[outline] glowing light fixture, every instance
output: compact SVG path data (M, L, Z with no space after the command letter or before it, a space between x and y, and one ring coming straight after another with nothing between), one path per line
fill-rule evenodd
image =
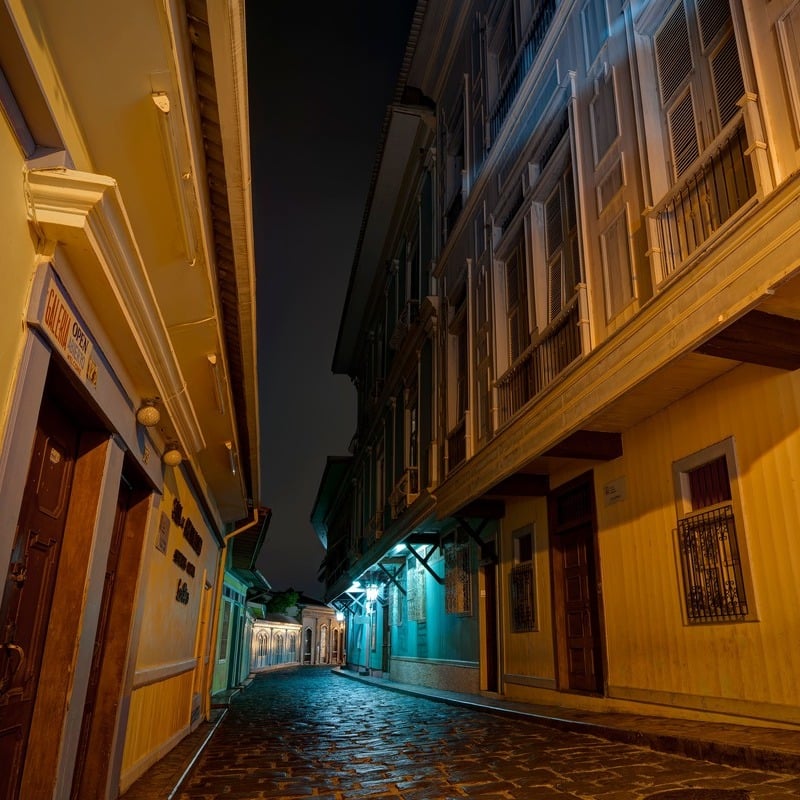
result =
M177 442L172 441L168 442L162 455L162 463L170 467L177 467L182 462L183 457Z
M226 440L224 444L228 452L230 463L230 467L232 475L236 475L237 471L238 457L238 452L233 448L233 444L230 440Z
M373 603L377 600L379 593L379 586L374 584L370 584L366 589L366 597L368 602Z
M143 399L141 406L136 410L136 419L138 423L146 427L152 427L158 424L160 420L160 412L156 404L160 401L160 397Z
M191 187L192 171L190 166L182 167L178 142L184 131L176 130L177 123L175 114L172 109L169 95L165 92L154 92L151 96L154 104L159 112L159 120L164 149L166 153L168 165L172 174L174 189L180 212L181 222L181 228L189 266L193 266L197 260L197 250L189 202L187 194Z
M214 353L206 355L211 372L217 409L220 414L223 414L225 409L224 396L219 367L218 356Z
M341 610L337 610L335 616L336 620L340 622L345 620L344 619L344 614Z

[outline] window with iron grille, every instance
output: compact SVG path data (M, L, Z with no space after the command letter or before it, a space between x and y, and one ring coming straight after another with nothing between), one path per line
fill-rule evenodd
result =
M535 595L535 579L533 555L534 551L534 538L533 527L530 525L513 532L514 560L510 575L510 606L511 626L512 632L530 632L536 630Z
M412 555L407 562L407 615L409 621L426 622L426 581L424 569Z
M450 535L443 543L445 570L445 610L447 614L472 615L472 604L473 586L471 564L471 552L469 538L458 530Z
M689 624L743 621L751 612L746 584L746 565L737 529L731 478L735 471L732 440L728 439L676 463L674 467L678 497L677 546L686 619Z

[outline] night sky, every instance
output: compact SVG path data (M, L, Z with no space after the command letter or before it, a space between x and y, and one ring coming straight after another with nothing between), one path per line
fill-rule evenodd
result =
M324 552L309 520L327 455L345 455L355 429L356 397L348 376L333 376L331 366L340 319L383 119L394 89L415 2L411 0L346 0L338 2L282 3L271 0L249 0L246 9L257 294L262 456L262 503L274 510L271 525L258 565L275 590L294 588L321 599L324 592L316 577Z

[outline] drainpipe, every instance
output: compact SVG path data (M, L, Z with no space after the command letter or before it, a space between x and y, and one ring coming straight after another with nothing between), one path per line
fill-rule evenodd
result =
M253 512L253 519L225 535L224 535L219 555L216 587L212 615L212 626L210 644L211 653L209 653L210 667L207 673L204 690L204 699L207 704L205 711L206 721L210 719L211 704L210 700L216 657L217 639L224 580L224 574L228 543L235 537L259 523L259 507L254 507Z

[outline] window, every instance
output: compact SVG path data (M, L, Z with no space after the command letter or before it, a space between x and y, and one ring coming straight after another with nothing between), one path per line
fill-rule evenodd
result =
M411 556L408 560L406 573L407 581L407 609L409 621L426 622L426 585L425 570L415 557ZM424 559L424 554L420 554Z
M605 77L601 77L597 82L596 93L590 104L591 118L595 164L598 165L619 135L614 84L614 71L611 67Z
M226 600L223 600L222 619L220 631L218 654L218 659L221 663L227 659L229 643L229 637L231 616L232 604Z
M474 350L475 350L477 431L479 441L484 442L490 437L492 429L491 411L492 401L491 357L491 329L489 309L488 271L482 267L475 278Z
M678 510L677 533L677 551L681 574L685 615L689 624L744 621L753 612L747 598L753 596L747 587L746 561L738 532L731 475L735 475L733 440L729 439L675 463L673 467Z
M627 212L623 209L622 213L612 220L601 236L601 248L605 281L606 299L606 310L607 320L611 318L627 306L633 298L632 268L628 237Z
M534 547L534 528L530 525L513 532L514 558L510 576L511 624L512 632L530 632L536 630L534 565L533 559Z
M744 93L744 85L733 28L729 4L726 0L681 0L669 12L654 38L654 45L660 101L665 114L669 155L674 181L685 173L739 111L737 103Z
M506 291L506 307L508 326L509 348L509 360L512 364L521 356L530 342L530 335L528 317L528 284L523 233L521 229L518 240L506 260L505 267Z
M582 8L581 14L584 36L584 41L587 69L593 64L608 36L608 28L606 16L605 0L589 0Z
M574 294L580 279L580 264L577 219L572 169L568 164L544 204L545 228L545 242L548 288L548 321L555 319Z
M443 542L443 547L445 567L445 612L449 614L472 615L472 580L470 540L466 533L457 530L446 538Z

